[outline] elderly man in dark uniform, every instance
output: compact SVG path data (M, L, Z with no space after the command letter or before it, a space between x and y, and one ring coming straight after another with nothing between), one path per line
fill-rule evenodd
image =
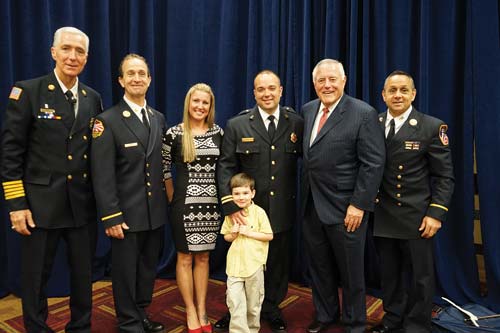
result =
M119 68L119 83L126 90L122 100L96 118L92 133L92 149L91 156L94 185L99 218L104 227L107 236L111 237L112 257L112 282L116 313L120 332L160 332L164 330L163 325L150 320L146 312L146 307L151 303L157 265L163 240L163 225L167 222L166 209L166 199L163 182L161 153L162 135L165 129L165 120L163 115L146 104L146 93L151 81L151 76L145 58L135 54L129 54L122 61Z
M279 106L283 89L278 76L270 70L264 70L257 74L254 80L254 94L257 105L252 109L244 111L228 121L225 131L218 168L218 181L224 214L241 224L246 223L241 209L235 205L231 197L230 180L233 175L240 172L246 173L256 180L256 187L255 203L264 209L268 215L275 238L270 242L265 274L265 297L260 316L267 321L274 332L285 332L286 326L278 306L287 294L289 259L289 249L292 226L295 220L297 188L297 160L301 156L303 127L303 120L292 108ZM228 314L216 323L215 328L219 330L227 329L229 324L229 315Z
M385 153L383 136L379 128L376 110L369 105L344 93L344 88L347 80L342 64L335 59L324 59L317 64L312 73L315 90L319 98L304 105L302 109L305 125L302 189L302 206L304 214L303 234L310 261L311 281L314 305L316 312L315 319L306 330L311 333L317 333L326 329L328 325L340 320L340 307L338 289L342 285L342 320L346 332L364 332L366 317L364 267L364 251L368 218L368 212L373 210L375 197L382 177Z
M374 234L381 261L382 296L385 313L382 323L371 330L379 333L395 332L431 332L431 316L434 287L433 239L446 217L454 186L453 168L447 133L447 125L441 120L418 112L412 105L416 95L416 91L412 77L403 71L395 71L388 76L385 82L382 96L388 108L388 112L381 114L379 119L386 136L387 157L382 183L377 200L374 218ZM410 276L411 283L402 278Z
M45 289L59 242L62 238L66 242L71 276L70 321L66 326L66 332L90 332L90 322L92 302L91 277L91 267L96 241L95 207L89 171L89 155L90 133L94 117L102 111L100 95L79 81L78 77L87 62L89 39L82 31L72 27L62 27L55 32L51 54L56 63L54 71L45 76L26 81L17 82L12 89L6 111L1 144L1 175L3 188L13 230L23 235L21 247L21 276L23 316L26 332L53 332L46 324L48 309Z

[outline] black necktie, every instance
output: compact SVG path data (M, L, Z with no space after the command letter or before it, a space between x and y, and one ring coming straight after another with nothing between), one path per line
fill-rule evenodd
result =
M71 106L71 108L73 112L73 115L75 112L75 106L77 101L75 97L71 91L72 90L67 90L65 93L65 95L67 99Z
M276 131L276 127L274 121L275 117L272 115L271 115L267 118L270 122L268 126L268 133L271 140L272 140Z
M146 112L144 108L142 108L141 111L142 117L142 121L145 127L146 127L149 133L150 130L150 125L148 119L146 115Z
M390 141L393 137L395 134L395 122L393 117L390 122L390 128L387 136L386 141Z

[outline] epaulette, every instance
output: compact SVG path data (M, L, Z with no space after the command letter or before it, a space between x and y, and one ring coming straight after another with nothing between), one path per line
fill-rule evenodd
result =
M288 106L283 106L282 108L286 110L288 112L297 114L296 113L296 111L292 108Z
M238 113L238 117L240 115L244 115L250 113L248 112L252 111L252 109L248 109L244 110Z

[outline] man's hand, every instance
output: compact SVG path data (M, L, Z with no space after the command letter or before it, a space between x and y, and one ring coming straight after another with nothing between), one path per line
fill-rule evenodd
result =
M232 220L234 224L243 225L247 225L247 220L245 216L244 215L242 210L240 210L230 215L231 219Z
M124 234L123 230L127 230L129 229L128 225L124 222L123 223L116 225L113 226L106 229L105 232L108 237L112 237L118 239L124 239Z
M33 220L31 211L28 208L23 210L12 211L9 213L12 226L12 229L21 234L27 236L32 235L28 228L28 226L32 228L36 227L34 220Z
M423 231L421 235L422 238L432 238L438 231L441 227L442 225L441 221L438 220L434 218L427 216L426 215L423 219L421 224L419 228L419 231Z
M344 224L347 228L347 232L353 232L360 227L364 214L363 210L359 209L352 205L349 205L347 209L346 215L344 220Z

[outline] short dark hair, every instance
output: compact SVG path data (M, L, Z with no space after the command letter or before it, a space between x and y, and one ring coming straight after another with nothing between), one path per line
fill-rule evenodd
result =
M148 77L150 74L149 66L145 58L144 57L134 53L130 53L125 56L120 63L119 68L119 77L123 77L123 66L126 60L133 59L133 58L138 59L142 61L146 64Z
M255 79L259 76L265 74L274 75L278 80L281 87L281 80L279 76L273 71L268 69L264 69L257 73L254 78L254 88L255 86Z
M414 81L411 75L408 73L402 70L394 70L394 71L390 73L387 77L384 82L384 88L385 90L385 86L388 79L394 76L399 75L408 77L410 79L412 86L413 89L415 89L415 86Z
M230 181L230 185L231 189L235 188L236 187L244 187L248 186L252 190L254 190L255 186L255 182L253 178L247 174L245 173L238 173L233 176Z

